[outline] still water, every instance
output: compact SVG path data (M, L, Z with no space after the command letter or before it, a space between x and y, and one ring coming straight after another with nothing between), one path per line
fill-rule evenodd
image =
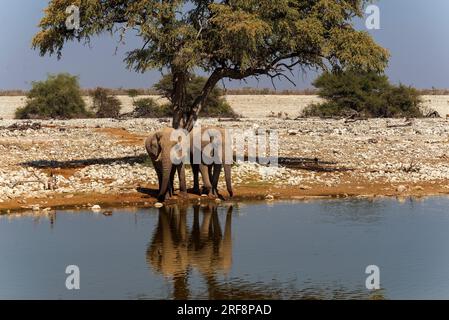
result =
M449 198L433 198L424 200L408 200L401 203L394 200L335 200L331 201L263 203L213 206L172 207L159 209L115 210L111 216L86 212L58 212L49 216L28 215L0 217L0 299L230 299L431 299L449 299ZM365 268L373 264L380 268L381 290L367 291ZM80 271L80 290L66 290L66 267L70 265L77 265Z

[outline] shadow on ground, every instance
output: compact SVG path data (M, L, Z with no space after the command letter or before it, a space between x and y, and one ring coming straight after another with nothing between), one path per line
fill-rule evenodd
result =
M140 193L153 198L157 198L157 197L159 193L158 189L154 189L141 187L137 187L139 188L136 188L136 191Z
M19 164L24 167L30 167L40 169L53 169L57 168L64 169L72 169L83 168L92 165L103 165L124 164L128 164L130 165L147 163L148 159L148 155L141 155L137 156L124 157L112 158L95 158L79 160L58 161L56 160L38 160L21 163Z
M97 158L78 160L61 161L53 160L38 160L21 163L20 165L24 167L30 167L40 169L53 169L57 168L64 169L72 169L83 168L92 165L128 164L130 165L147 163L151 166L147 155L143 154L142 155L126 157L112 158ZM278 164L283 167L293 169L320 172L338 172L351 171L352 169L339 166L338 163L325 161L315 158L287 157L280 157L278 160ZM264 163L268 163L267 159L263 158L260 160Z

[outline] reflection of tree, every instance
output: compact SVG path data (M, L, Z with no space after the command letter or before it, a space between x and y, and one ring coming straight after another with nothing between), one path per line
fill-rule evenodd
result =
M147 250L147 262L155 271L173 279L173 299L190 299L192 294L189 285L189 276L193 270L198 271L204 279L207 287L207 298L212 300L237 299L261 300L278 299L384 299L383 292L378 291L372 295L363 289L351 291L341 287L329 287L321 288L309 283L299 290L294 284L290 286L278 282L266 283L257 282L253 283L244 279L234 278L223 282L217 277L219 273L229 274L232 263L232 216L233 208L229 207L226 216L224 231L222 231L216 204L203 207L193 206L193 221L190 227L187 222L187 208L174 206L161 208L159 212L159 220L151 242Z

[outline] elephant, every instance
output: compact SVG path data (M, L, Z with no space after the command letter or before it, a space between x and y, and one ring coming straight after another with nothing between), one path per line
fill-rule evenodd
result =
M170 197L174 194L173 182L175 173L177 172L179 177L180 191L184 194L187 192L184 163L177 165L173 164L170 157L172 148L178 143L175 141L171 141L171 135L174 129L166 127L159 131L150 134L145 142L145 146L152 162L158 177L159 187L157 199L161 202L164 202L168 191Z
M228 150L227 145L229 141L224 129L213 127L204 127L206 128L194 129L190 134L190 143L191 147L190 152L190 157L194 180L194 193L200 194L199 181L199 173L200 171L203 179L203 193L207 194L211 194L221 197L218 190L218 184L222 168L224 168L225 177L227 189L230 197L233 197L231 162L227 164L225 160L228 153L232 153L232 150ZM207 151L203 154L207 146L211 144L215 138L213 137L218 133L221 138L221 149L222 153L218 162L214 161L210 164L205 163L204 158L208 156ZM194 143L194 139L201 133L201 151ZM201 163L195 163L195 154L201 154ZM230 160L233 161L233 153ZM214 156L211 151L210 156Z

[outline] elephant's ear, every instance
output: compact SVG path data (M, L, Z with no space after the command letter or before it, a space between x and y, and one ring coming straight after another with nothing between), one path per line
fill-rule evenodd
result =
M161 150L159 143L158 133L154 133L153 135L148 138L147 143L147 149L149 153L157 158L160 156Z
M157 155L157 160L155 161L161 161L161 157L162 151L161 145L162 141L161 142L162 137L162 133L161 132L157 132L155 135L155 137L154 141L152 145L153 151L154 149L154 154Z

